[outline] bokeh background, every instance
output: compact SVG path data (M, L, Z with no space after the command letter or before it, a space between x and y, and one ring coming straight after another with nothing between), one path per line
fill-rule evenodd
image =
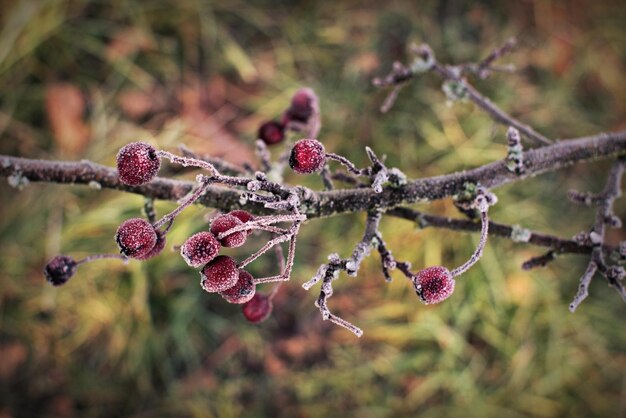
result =
M45 283L41 271L46 261L59 252L80 256L116 250L112 236L122 219L140 215L143 201L139 196L85 187L32 184L19 191L4 180L0 183L0 417L227 417L231 416L354 417L626 417L625 305L600 277L591 285L591 296L574 316L566 309L588 260L579 256L562 256L543 270L521 271L520 263L543 250L491 236L482 261L460 279L454 297L439 306L425 307L401 275L388 285L383 281L377 255L366 260L357 278L340 277L330 307L365 330L363 339L323 321L314 305L318 287L306 293L300 286L332 252L347 256L363 231L363 214L307 222L300 236L292 281L278 292L273 316L260 326L248 325L238 308L200 290L198 276L172 249L148 262L84 264L69 285L57 289ZM370 146L412 177L436 175L480 165L505 157L504 127L495 125L469 102L448 106L435 75L427 75L406 86L392 111L383 115L377 110L386 94L371 87L371 78L386 72L394 60L404 60L409 42L429 42L440 59L449 62L477 60L511 36L520 38L520 50L503 61L515 64L520 72L475 82L495 102L553 139L626 128L626 8L618 1L500 1L338 2L160 0L40 1L21 0L0 2L0 151L5 154L50 159L88 159L111 166L121 145L141 138L173 151L179 144L238 163L255 160L252 147L258 124L279 114L299 86L312 86L321 98L323 126L320 138L328 149L365 163L364 146ZM608 164L596 163L578 166L498 189L500 202L491 212L493 219L567 237L590 227L594 210L568 205L567 189L601 190ZM393 254L420 267L437 264L455 267L469 256L478 239L474 234L418 228L407 221L385 218L381 225ZM177 221L168 242L173 246L204 227L207 208L191 208ZM418 207L431 213L460 217L449 200ZM276 267L270 257L253 264L251 272L261 276ZM320 188L320 180L289 176L286 181ZM625 239L624 229L611 231L612 244ZM233 254L243 255L262 242L258 239ZM166 169L164 173L192 179L193 175ZM172 210L173 203L158 202L159 212ZM622 201L615 208L624 217Z

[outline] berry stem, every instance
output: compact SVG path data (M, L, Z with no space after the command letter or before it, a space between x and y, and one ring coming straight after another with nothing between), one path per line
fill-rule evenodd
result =
M294 215L272 215L256 218L253 220L248 221L240 225L230 228L230 229L219 234L216 238L220 240L227 236L237 232L259 229L260 230L266 230L270 232L284 233L282 229L279 228L275 229L270 228L264 229L272 224L283 222L301 222L307 219L305 215L296 214Z
M202 183L199 185L197 187L192 194L188 195L178 207L171 212L165 215L158 221L153 225L155 229L159 228L168 222L170 222L170 224L167 228L168 231L171 223L183 210L192 204L202 196L208 187L209 183L206 181L206 177L202 177Z
M158 156L166 158L173 163L179 164L186 167L197 167L205 169L210 172L212 176L218 176L219 173L215 167L211 163L201 160L194 158L182 157L163 150L156 151Z
M486 207L481 212L481 227L480 240L478 245L476 249L470 258L467 262L451 271L452 277L456 277L462 274L475 264L481 257L487 240L489 223Z
M80 260L76 261L77 266L78 265L82 264L101 259L120 259L126 262L128 261L128 257L124 256L125 255L111 253L108 253L104 254L96 254L88 256Z
M326 158L334 160L342 164L350 172L357 175L366 175L368 170L366 169L357 169L355 165L350 161L346 158L340 155L332 153L326 153Z

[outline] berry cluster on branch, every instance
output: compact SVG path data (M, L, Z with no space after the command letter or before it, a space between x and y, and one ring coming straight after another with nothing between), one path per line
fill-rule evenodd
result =
M290 279L300 227L307 219L349 212L365 212L367 217L363 236L346 259L333 252L312 278L301 285L307 290L320 283L320 293L315 302L323 318L360 336L363 330L330 311L328 301L333 293L333 283L342 271L355 276L362 262L374 249L380 255L382 275L389 282L395 269L409 280L419 299L426 304L441 303L453 294L457 279L480 259L489 233L520 242L546 247L548 252L524 262L525 269L543 266L565 252L590 255L589 265L581 280L579 292L569 308L573 311L587 295L590 282L596 272L604 276L626 302L626 293L622 284L626 259L626 242L614 248L605 242L605 227L621 227L621 220L612 212L613 202L620 194L626 148L626 131L554 142L505 112L476 90L468 80L471 75L483 79L497 72L511 72L510 66L497 66L495 62L513 50L515 42L510 40L477 63L446 65L439 63L428 45L412 47L414 58L409 64L395 63L389 75L373 80L374 86L392 88L380 110L389 111L403 86L418 75L432 72L443 78L442 88L449 101L471 100L497 122L507 127L506 142L509 150L499 161L469 170L428 178L411 180L399 168L387 167L370 147L364 148L370 163L361 169L344 156L328 152L320 138L321 118L319 99L311 88L302 88L295 92L284 112L276 119L263 122L259 127L255 150L259 160L259 169L235 166L216 157L200 156L181 146L181 156L143 142L129 143L119 151L115 170L85 161L78 163L52 162L0 156L0 175L8 177L10 183L20 187L33 181L90 184L141 194L147 197L146 218L131 218L122 223L114 236L120 254L99 254L77 261L66 255L55 256L44 268L47 281L56 286L63 285L75 274L80 264L104 258L147 260L159 255L166 248L167 236L177 217L191 204L200 204L221 210L206 230L196 232L179 245L181 257L192 268L199 270L201 288L210 293L218 293L228 302L242 305L242 311L248 322L257 323L267 318L273 309L273 298L280 284ZM489 220L488 210L497 200L492 189L579 162L618 157L601 194L570 192L569 197L574 202L598 207L592 229L569 239L531 231L517 225L503 225ZM421 228L433 227L480 232L480 242L471 257L459 267L429 266L412 272L410 262L395 260L378 227L384 215L412 220ZM402 205L440 199L451 197L464 218L449 218L423 213ZM164 158L172 163L201 170L194 183L156 177ZM268 235L265 244L242 261L219 253L222 247L243 247L251 234ZM264 277L254 277L244 268L272 249L277 261L278 273ZM325 190L317 191L285 183L282 178L287 167L301 175L319 175ZM179 204L174 210L158 219L151 203L153 199L175 200ZM277 283L269 293L256 292L256 287L268 283ZM284 148L272 159L271 147ZM287 243L287 255L283 255L283 243ZM529 141L525 151L521 140Z

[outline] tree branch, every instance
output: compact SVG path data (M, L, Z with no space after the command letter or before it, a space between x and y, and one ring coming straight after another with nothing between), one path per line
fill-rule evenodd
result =
M464 190L466 183L480 184L489 189L565 167L575 163L608 158L626 153L626 131L622 131L561 141L555 144L523 152L525 171L521 176L508 171L506 161L502 160L469 170L438 176L410 181L405 185L391 188L387 186L380 194L365 188L358 188L317 192L309 191L302 203L303 212L310 218L329 216L341 213L368 211L375 208L388 209L403 204L429 200L437 200L454 195ZM14 180L9 183L18 184L23 181L71 184L82 184L140 194L150 198L175 201L187 195L195 186L195 182L175 180L157 177L147 184L140 186L127 186L120 182L115 169L84 160L80 162L69 162L49 161L6 156L0 156L0 175ZM243 191L209 186L206 193L198 202L204 205L227 211L243 207L241 200ZM244 204L246 209L255 213L268 213L261 203L250 201Z

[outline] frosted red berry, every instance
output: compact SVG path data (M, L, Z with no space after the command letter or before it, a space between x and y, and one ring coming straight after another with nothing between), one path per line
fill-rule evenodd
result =
M59 286L65 284L75 273L77 269L77 264L71 256L59 255L49 261L44 268L44 274L48 282L55 286Z
M314 112L315 107L317 107L317 98L313 90L306 88L300 88L293 96L289 107L285 114L287 119L305 123L307 122Z
M268 295L261 293L256 293L253 298L242 306L242 311L244 316L249 322L254 323L259 323L263 321L268 318L271 313L273 309L273 305L271 300Z
M148 222L141 218L133 218L125 221L120 225L115 236L116 241L122 254L128 257L140 259L145 258L154 248L157 242L157 234L153 226Z
M235 210L230 212L227 214L237 218L244 223L254 220L254 216L248 212L244 210ZM252 232L252 230L248 230L246 235L250 235Z
M216 237L220 234L228 231L237 226L243 225L243 222L235 216L228 214L224 214L217 217L212 221L210 230ZM239 231L226 236L220 240L219 240L222 246L235 248L244 244L248 235L246 231Z
M243 270L239 270L239 277L237 283L229 289L220 293L221 296L230 303L237 304L243 304L251 300L254 296L256 287L253 281L253 276L249 273Z
M453 293L455 286L455 281L447 268L440 266L432 266L424 269L418 272L413 278L414 285L417 293L421 300L426 304L434 304L439 303L446 299Z
M258 138L264 141L268 145L274 145L279 143L283 141L285 137L285 127L280 123L276 121L269 121L262 124L259 129L258 134Z
M157 238L156 242L153 248L149 252L142 256L136 256L133 258L140 260L147 260L152 258L158 255L162 252L165 247L166 243L166 237L163 232L156 230Z
M181 254L182 256L189 266L196 268L208 263L216 257L219 252L221 246L219 242L211 232L203 231L193 235L186 240L181 247Z
M314 139L301 139L295 143L292 149L289 160L289 164L292 169L298 173L303 174L308 174L320 171L324 166L326 162L326 156L324 146L318 141Z
M121 148L117 155L117 170L120 181L124 184L133 186L145 184L155 177L160 167L160 161L156 149L147 143L139 142L134 142L128 144Z
M221 255L217 257L207 264L201 271L201 285L204 290L211 293L222 292L236 285L239 278L239 270L234 259L230 257Z

